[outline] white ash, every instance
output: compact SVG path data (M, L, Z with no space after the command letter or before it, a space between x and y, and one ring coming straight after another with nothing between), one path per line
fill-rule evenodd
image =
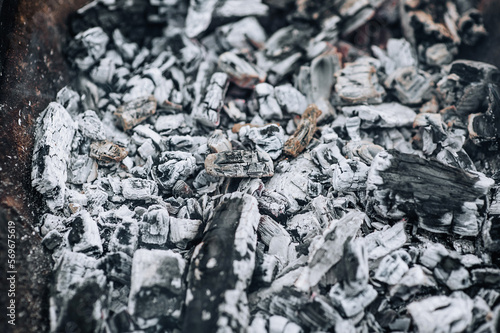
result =
M74 85L62 88L37 123L33 164L33 186L43 196L39 225L43 245L54 260L54 287L50 294L50 331L58 332L74 326L89 332L179 331L202 332L209 330L272 332L340 331L345 332L428 331L491 331L500 318L498 253L497 164L494 155L500 131L495 119L499 118L498 69L485 63L455 59L459 45L471 45L486 33L479 15L469 0L451 1L440 7L421 0L418 5L376 1L295 2L287 0L251 1L168 1L123 4L115 1L95 1L75 13L67 55L78 74ZM392 21L380 27L385 36L406 36L378 43L374 34L366 45L362 35L372 18Z

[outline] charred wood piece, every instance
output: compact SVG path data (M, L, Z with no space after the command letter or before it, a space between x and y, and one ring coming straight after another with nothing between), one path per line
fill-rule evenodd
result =
M274 173L274 166L271 157L266 153L262 151L252 152L248 151L236 150L235 151L212 154L208 155L205 160L205 169L208 174L214 176L236 178L243 178L248 177L252 178L271 177Z
M212 219L207 226L202 242L195 248L189 269L185 312L184 331L195 332L201 332L223 330L230 330L241 331L249 325L250 315L247 303L246 291L253 273L255 262L255 252L257 241L257 230L259 222L259 214L256 199L249 195L237 192L223 197L221 202L216 208ZM217 255L224 252L224 256Z
M316 105L312 104L307 108L302 115L301 120L296 130L292 136L286 141L283 150L285 154L293 157L297 157L309 144L311 140L317 129L316 125L318 117L322 114L322 111L318 109Z
M153 95L148 97L141 97L128 102L122 105L116 110L115 114L118 120L118 123L123 130L126 131L131 129L148 118L156 112L157 103Z
M368 175L367 186L367 191L369 211L374 215L378 215L392 219L399 219L412 214L417 214L419 227L432 232L441 233L454 233L466 236L475 236L480 232L484 217L482 209L486 204L484 198L493 184L493 180L486 177L481 173L469 171L469 172L445 165L435 160L427 160L414 155L405 154L394 151L379 153L373 161Z

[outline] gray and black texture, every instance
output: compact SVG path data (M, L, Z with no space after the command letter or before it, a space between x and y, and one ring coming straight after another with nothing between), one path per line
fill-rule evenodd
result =
M50 331L74 330L89 332L392 332L494 332L500 321L500 226L500 159L495 157L500 137L499 71L494 65L454 58L460 45L473 45L486 32L471 0L437 1L435 7L427 1L253 1L172 1L137 2L94 1L77 12L71 22L73 38L67 45L68 60L79 76L74 83L62 89L37 122L32 182L44 201L38 224L44 250L52 256L54 281L50 297ZM387 38L359 38L375 18L389 21L382 29Z

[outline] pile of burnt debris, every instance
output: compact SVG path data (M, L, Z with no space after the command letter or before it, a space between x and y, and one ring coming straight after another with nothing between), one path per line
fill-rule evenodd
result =
M490 64L455 59L459 46L471 45L487 34L473 0L332 1L278 0L149 0L96 0L77 12L71 22L74 35L65 52L79 75L75 83L63 88L38 119L32 173L33 186L44 196L46 206L38 224L45 248L52 253L54 279L50 297L51 332L393 332L495 332L500 326L500 184L499 136L500 132L499 70ZM369 48L356 47L352 39L375 20L388 38L367 34Z

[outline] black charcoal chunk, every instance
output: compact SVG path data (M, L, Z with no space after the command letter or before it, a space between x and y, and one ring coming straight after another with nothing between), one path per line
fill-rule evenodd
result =
M189 269L186 299L185 318L182 330L192 332L201 332L221 330L241 331L248 327L250 319L246 291L253 273L255 262L255 251L257 240L257 230L260 216L256 199L249 195L237 192L225 196L215 210L214 215L206 229L202 242L195 248ZM224 257L218 254L224 252Z
M431 272L419 265L415 265L406 272L396 285L391 288L389 292L390 296L396 299L400 299L406 301L415 295L420 294L424 294L431 290L435 290L437 287L436 281L433 277Z
M270 124L262 127L256 127L244 126L240 129L239 134L240 141L244 143L248 141L252 142L258 150L268 153L271 158L275 160L281 155L284 146L285 140L285 136L284 131L282 127L274 124Z
M275 87L274 92L276 100L280 106L282 110L289 113L294 114L302 115L306 109L308 104L305 96L300 92L296 89L290 85L283 85Z
M65 250L54 266L55 278L55 283L50 301L50 332L57 332L66 331L68 327L84 329L85 332L92 332L104 329L104 322L108 315L106 293L106 277L102 270L97 269L97 261L83 254L72 252Z
M244 88L254 88L258 84L264 82L266 78L266 73L259 68L243 59L243 58L232 52L225 52L219 56L218 64L220 69L228 74L229 80L238 86Z
M162 189L166 191L171 191L178 180L185 180L197 170L195 157L191 154L186 152L176 151L170 152L169 151L162 153L159 165L153 168L153 172L157 181Z
M140 239L142 243L150 245L164 245L167 241L169 232L170 222L170 217L167 209L166 209L160 205L153 205L148 208L147 212L143 215L141 223L139 223L140 229Z
M412 109L401 104L392 102L393 103L385 103L378 105L363 105L344 107L342 108L342 112L347 116L351 117L355 116L361 118L361 128L366 129L375 127L376 128L408 127L412 125L417 115Z
M434 296L409 304L407 308L409 313L412 317L415 325L420 332L460 332L465 330L472 322L472 317L473 301L465 294L460 292L456 292L448 296Z
M68 47L68 55L81 71L86 71L92 66L105 54L107 45L109 41L109 37L103 30L101 27L93 27L76 35Z
M368 205L372 214L394 219L402 218L410 214L417 214L419 227L435 233L454 233L466 236L474 236L478 234L483 223L484 215L481 210L486 204L483 199L493 184L493 180L486 177L479 172L465 171L443 164L435 160L429 160L413 155L392 151L379 153L372 163L368 176L367 185Z
M367 63L359 62L354 63L349 63L341 70L335 73L336 80L335 89L339 98L339 102L341 105L372 104L378 104L382 103L386 93L383 87L379 84L375 67Z
M186 249L189 242L193 241L198 234L202 225L202 221L189 219L170 217L170 230L168 238L170 242L180 249Z
M134 317L146 320L163 318L168 319L179 319L182 307L185 287L183 281L183 276L186 264L185 260L180 255L170 250L153 250L139 249L134 254L132 262L132 267L130 293L128 308L129 313Z
M149 180L137 178L130 178L121 180L122 192L124 199L137 200L146 200L150 199L158 194L158 187L156 182Z
M186 18L186 23L185 32L188 38L193 38L197 37L201 34L208 28L212 20L213 13L219 1L215 0L204 1L200 2L195 0L191 0Z
M205 160L205 169L208 174L214 176L236 178L240 178L249 177L254 178L269 177L274 174L274 167L271 157L266 152L260 151L255 152L236 150L235 151L212 154L208 155Z
M80 252L92 254L92 253L101 254L103 250L98 227L96 222L86 210L82 210L71 217L67 223L71 228L68 235L68 243L74 252Z
M322 242L310 255L308 261L308 265L294 284L300 290L306 291L317 284L324 275L336 264L341 260L342 255L345 242L349 239L354 237L358 231L363 221L365 214L359 211L352 211L339 220L332 221L322 235Z
M116 227L114 232L110 239L108 247L109 251L114 252L123 252L132 257L138 245L138 239L139 227L137 221L131 219L125 220Z
M332 167L332 185L335 190L341 192L359 191L366 189L366 181L369 169L367 165L362 162L358 160L340 160L337 164Z
M63 208L64 198L66 187L65 183L67 178L67 164L70 158L70 149L76 129L76 125L69 114L62 105L52 102L41 114L37 120L35 132L35 141L33 153L31 177L32 185L35 189L46 197L49 208L53 211Z
M207 144L210 149L213 153L218 153L226 151L231 151L232 149L232 145L228 138L223 134L222 130L215 130L213 134L208 138Z
M375 273L374 278L379 281L383 282L389 285L394 285L398 283L404 275L409 269L408 263L411 261L411 257L405 250L399 250L385 256L380 262L378 267Z
M259 105L259 113L263 120L282 119L283 117L282 111L280 105L277 100L275 95L275 91L274 87L267 83L260 83L255 86L255 91Z
M193 118L203 125L213 128L219 125L220 117L220 110L224 104L224 100L228 86L228 74L217 72L212 75L204 97L200 104L193 109Z

